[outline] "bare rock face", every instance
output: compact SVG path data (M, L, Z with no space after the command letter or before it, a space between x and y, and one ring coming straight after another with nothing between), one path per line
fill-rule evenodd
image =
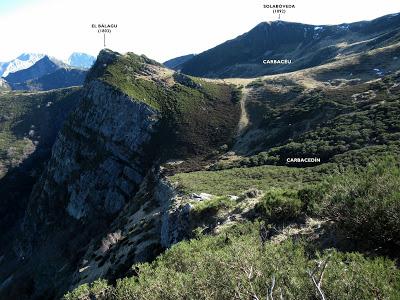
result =
M151 143L151 139L160 116L159 112L142 102L136 101L99 80L93 80L87 84L77 108L72 112L58 136L52 150L51 158L41 178L34 186L22 226L21 234L15 243L14 250L21 263L26 262L28 269L44 270L45 277L58 272L59 279L53 279L51 286L45 280L34 278L35 292L39 295L48 289L63 291L71 285L71 275L78 267L84 253L90 244L106 239L103 244L103 252L113 245L121 237L121 233L109 232L109 227L129 202L133 200L152 164L151 158L145 150ZM27 271L33 275L40 272Z
M46 173L35 188L31 198L30 217L48 223L47 216L55 216L60 214L48 211L53 205L54 199L61 199L63 211L76 220L87 222L104 214L109 217L120 211L142 181L145 171L143 166L144 162L142 150L143 145L149 141L155 125L158 119L158 112L143 103L134 101L128 97L116 91L99 81L93 81L87 87L87 91L75 112L71 115L67 124L60 133L52 152L52 157L48 165Z
M53 145L51 157L44 172L32 191L19 236L14 244L14 252L22 268L17 268L9 285L17 289L29 278L34 288L33 296L38 297L55 292L57 297L80 284L101 278L114 279L128 274L133 263L151 260L166 248L186 237L189 229L189 210L180 201L174 188L163 176L154 155L160 152L153 140L157 138L158 127L161 123L162 116L159 111L145 103L130 97L99 79L92 79L85 85L80 101L75 110L71 113ZM108 51L98 61L102 65L115 60L115 54Z
M0 78L0 92L2 91L6 91L10 90L10 87L6 80L5 80L2 78Z
M186 238L190 233L190 216L191 204L187 203L187 201L182 201L174 188L168 180L159 179L155 190L156 194L156 198L163 208L162 212L161 221L160 243L164 248L168 248L174 244Z
M144 175L141 147L150 140L151 134L158 119L157 112L143 103L134 101L123 94L117 92L100 81L92 81L87 88L87 91L76 110L71 116L67 124L60 133L58 139L53 147L52 156L45 174L42 179L36 186L32 195L28 218L32 219L37 223L51 222L50 218L65 213L74 219L89 222L103 214L110 216L120 211L124 205L134 193L141 182ZM50 211L56 198L61 200L63 211L59 213Z
M89 283L99 278L105 278L111 280L129 274L133 262L141 262L151 260L165 249L188 237L191 231L190 222L190 210L191 206L186 199L180 197L175 188L162 174L158 166L150 170L143 180L138 191L133 198L129 201L103 234L96 239L92 239L74 272L72 277L70 289L85 283Z
M190 232L190 206L178 196L174 188L163 176L172 170L160 166L164 160L185 157L188 165L204 163L201 159L232 138L239 114L229 85L213 84L214 88L221 89L222 93L215 93L186 77L177 77L157 63L145 57L132 54L123 55L104 49L89 72L78 103L62 127L52 148L52 153L44 171L32 190L20 229L15 235L12 254L8 254L4 261L10 261L10 265L0 271L0 282L12 277L4 288L0 288L0 298L6 294L18 299L28 298L51 299L60 297L67 291L80 284L102 278L113 280L128 275L134 263L152 260L165 249L186 237ZM209 133L221 132L222 139L217 138Z

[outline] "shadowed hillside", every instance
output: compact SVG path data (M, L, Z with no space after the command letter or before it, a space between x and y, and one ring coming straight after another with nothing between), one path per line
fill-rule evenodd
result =
M278 21L266 23L261 23L248 32L234 39L225 42L215 47L197 55L179 66L180 70L186 74L211 78L250 77L288 72L307 68L333 61L339 61L350 55L397 43L400 41L399 29L400 23L400 15L388 15L372 21L335 25L322 25L318 26ZM263 64L263 59L270 60L281 60L286 59L291 60L292 64Z

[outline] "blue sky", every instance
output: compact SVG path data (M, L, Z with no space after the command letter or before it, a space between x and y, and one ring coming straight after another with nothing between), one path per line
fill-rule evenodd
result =
M0 15L5 13L9 13L16 10L25 5L37 2L41 0L0 0Z
M92 23L117 23L119 28L107 36L107 47L115 51L124 52L130 51L148 56L161 62L174 57L191 53L199 53L246 32L261 22L277 20L278 16L263 8L263 4L279 2L275 0L109 0L0 0L0 26L3 30L1 36L0 61L8 61L25 52L43 53L64 59L74 52L83 52L95 55L103 48L103 36L91 28ZM313 0L291 0L286 2L297 5L295 9L282 16L283 20L317 25L326 24L336 24L373 19L387 14L400 12L400 0L333 0L329 1Z

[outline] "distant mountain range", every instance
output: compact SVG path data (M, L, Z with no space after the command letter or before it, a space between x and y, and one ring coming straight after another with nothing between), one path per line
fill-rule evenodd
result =
M189 75L215 78L244 77L252 77L289 72L307 68L330 62L339 60L344 57L378 48L400 40L400 14L392 14L370 21L365 21L348 24L332 25L322 25L318 26L280 21L261 23L246 33L199 54L179 57L163 63L168 67Z
M44 54L30 53L24 53L19 56L11 61L7 62L0 63L0 77L5 77L9 75L7 74L13 73L20 70L28 68L34 64L39 60L45 56Z
M176 72L143 55L124 54L103 48L81 87L54 88L82 83L86 71L44 55L31 66L0 78L0 132L0 299L156 299L267 299L271 298L302 299L341 299L399 299L400 215L400 16L391 14L373 21L333 26L319 26L282 22L262 23L244 35L202 53L174 59L164 64L181 71ZM47 92L7 91L10 83L14 89L54 89ZM264 64L263 60L287 60L292 64ZM73 63L85 63L85 57L78 54ZM214 79L188 76L183 73L222 78ZM271 76L253 76L281 72ZM321 289L317 286L315 276L322 285Z
M71 55L67 61L68 65L72 66L73 67L85 69L89 69L92 66L96 59L95 57L84 53L76 52L72 54Z
M2 77L0 89L5 90L10 88L14 90L47 90L82 85L84 81L87 71L95 61L95 57L84 53L73 53L66 62L57 59L43 54L25 53L10 62L0 63L0 73Z
M189 61L191 59L196 55L194 54L189 54L187 55L186 55L174 58L167 61L163 63L166 67L176 70L179 70L185 62Z
M68 67L63 63L47 56L45 56L33 65L29 68L20 70L16 72L12 73L5 77L6 81L10 83L16 83L25 81L40 77L53 72L62 67Z

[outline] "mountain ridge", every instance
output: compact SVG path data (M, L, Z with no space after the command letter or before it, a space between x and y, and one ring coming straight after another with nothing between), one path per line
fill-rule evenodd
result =
M0 63L0 76L5 78L8 74L13 73L20 70L28 68L38 61L39 60L44 57L44 54L28 53L24 53L22 54L16 58L8 62Z
M195 56L195 54L190 54L181 56L165 61L163 64L167 67L171 69L178 70L180 69L181 65Z
M0 198L1 221L12 224L0 238L0 298L23 299L58 299L73 300L166 299L207 299L260 298L283 298L314 299L318 291L312 277L320 274L323 293L330 299L397 298L400 272L395 262L399 252L399 225L400 90L399 27L388 28L387 16L378 21L361 23L347 36L348 28L320 28L280 23L261 25L240 42L230 58L247 58L246 51L261 34L268 33L264 41L276 41L268 51L286 51L303 55L312 66L293 71L282 68L275 70L284 73L248 78L208 79L176 72L145 56L103 49L87 75L83 87L47 92L1 92L0 119L0 166L22 166L23 178L11 171L0 184L6 191L6 199ZM42 160L35 166L34 146L45 144ZM264 54L268 43L260 43L254 50ZM18 198L18 179L23 187L24 197ZM245 74L254 70L254 64L245 69L235 68ZM36 129L42 118L47 120L40 129ZM349 40L344 45L338 36ZM53 129L45 136L47 126ZM209 68L210 63L198 66ZM309 163L306 158L317 158Z
M45 56L44 57L28 68L9 74L5 79L12 89L17 90L47 90L82 85L85 79L87 73L85 70L72 67L56 59Z
M67 64L72 67L80 68L85 69L90 69L90 68L93 64L95 62L96 58L92 56L82 52L75 52L71 54L67 60Z
M10 74L19 71L27 69L32 66L38 61L47 55L51 59L58 62L60 64L66 64L71 67L79 68L84 69L89 69L93 64L96 58L86 53L80 52L73 52L64 62L61 60L47 54L33 53L22 53L16 58L10 61L4 62L0 62L0 77L6 78Z
M103 248L97 249L110 226L116 226L125 232L129 226L124 218L124 207L133 213L154 209L168 219L174 218L168 210L170 199L159 194L166 189L159 183L159 192L153 191L154 183L161 177L158 162L170 159L186 159L185 163L178 167L187 169L199 168L209 162L211 151L231 142L239 115L239 109L233 88L226 84L212 83L175 74L158 63L144 56L128 53L124 55L108 50L103 50L89 73L76 106L63 125L52 148L52 154L40 178L33 187L18 235L10 261L24 261L24 268L14 268L14 279L8 290L18 286L33 269L41 269L48 279L74 256L76 261L57 273L58 279L50 285L34 275L35 294L39 296L48 293L61 293L74 285L103 273L113 277L127 271L122 262L150 260L173 240L174 228L151 214L145 217L146 234L152 235L152 239L132 241L138 248L122 259L120 264L114 266L108 263L98 263L98 259L104 254ZM82 273L80 265L87 254L90 273ZM82 251L75 253L74 248L83 245ZM120 247L121 254L127 251L127 247ZM98 254L93 258L91 248ZM54 261L49 269L48 260ZM140 219L135 219L134 223L140 224ZM42 242L52 240L52 245ZM76 230L84 234L78 236ZM15 290L15 296L21 293Z
M11 83L15 83L29 80L30 79L36 79L42 76L50 73L55 71L55 70L66 66L65 64L52 58L48 56L44 56L43 58L38 61L30 67L26 69L18 71L8 75L5 79Z
M392 14L369 21L364 21L353 23L345 23L337 25L309 25L300 23L279 21L260 23L248 32L205 51L197 55L180 65L181 72L190 75L214 78L244 77L252 77L289 72L314 66L338 59L339 56L347 55L373 49L379 45L399 41L398 31L400 20L400 14ZM288 59L293 62L290 64L267 65L262 62L269 59L274 60Z

